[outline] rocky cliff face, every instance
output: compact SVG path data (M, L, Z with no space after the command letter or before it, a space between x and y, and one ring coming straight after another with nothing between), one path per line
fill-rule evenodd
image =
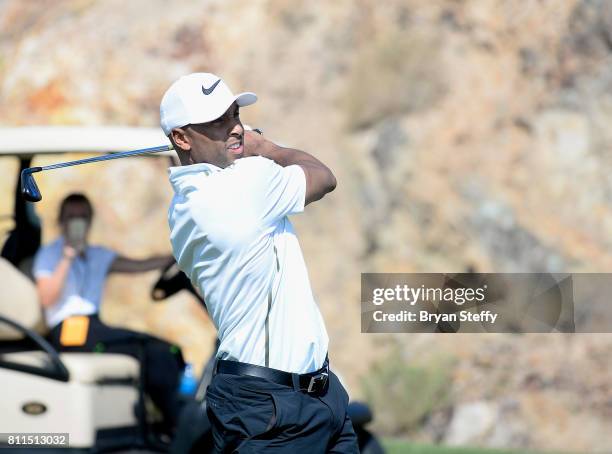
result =
M57 124L157 126L159 99L169 84L180 75L197 70L221 73L235 90L254 90L261 102L243 110L243 121L262 127L270 138L314 152L335 170L340 184L336 192L295 219L315 290L331 334L331 356L356 396L373 361L387 353L390 344L399 345L407 361L419 352L444 352L455 357L452 376L453 400L448 408L431 414L409 434L413 437L459 443L604 452L612 443L604 428L611 423L612 394L609 362L612 340L608 335L577 336L363 335L359 333L359 273L367 271L534 271L607 272L612 266L612 180L609 175L612 109L612 31L612 5L604 0L536 1L353 1L317 2L274 0L239 1L89 1L24 2L0 1L0 121L4 125ZM165 214L170 195L163 162L140 159L62 171L39 178L47 199L38 208L45 222L46 240L55 234L53 223L58 202L68 191L83 190L94 198L98 213L94 239L135 257L169 250ZM200 364L209 352L214 332L204 313L185 294L154 306L147 295L155 273L142 277L112 277L109 283L103 315L109 322L154 332L182 344L190 358ZM14 164L3 159L0 187L5 195L12 192ZM0 198L2 213L10 212L11 199ZM465 431L466 420L478 430Z

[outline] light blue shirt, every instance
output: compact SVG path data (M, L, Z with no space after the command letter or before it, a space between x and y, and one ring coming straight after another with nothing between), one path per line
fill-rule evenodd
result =
M328 338L324 323L312 293L307 270L295 232L287 216L304 211L306 181L303 169L296 165L281 167L271 160L261 157L249 157L237 160L224 170L208 163L169 168L169 175L175 194L168 213L173 252L179 266L188 276L204 297L209 313L217 329L220 342L217 358L239 361L299 373L311 372L321 367L327 354Z
M79 255L73 259L61 294L57 303L44 310L47 325L52 328L70 316L79 315L91 315L99 312L105 281L110 268L117 255L114 251L100 246L88 246L83 257ZM63 237L59 237L57 240L39 249L35 257L33 268L33 274L35 278L39 278L51 275L55 270L62 258L65 241Z

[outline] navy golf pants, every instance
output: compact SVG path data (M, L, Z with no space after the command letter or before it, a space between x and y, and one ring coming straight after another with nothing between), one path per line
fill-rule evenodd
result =
M334 373L330 372L328 389L324 395L315 396L257 377L220 374L214 376L207 390L206 402L208 415L212 425L215 451L219 453L341 453L345 454L359 453L356 436L347 413L348 395Z

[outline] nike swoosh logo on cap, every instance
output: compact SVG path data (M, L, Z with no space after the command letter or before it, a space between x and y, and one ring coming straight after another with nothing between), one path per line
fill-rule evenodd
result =
M210 95L214 90L221 80L222 79L218 79L213 85L208 88L205 88L202 84L202 91L204 95Z

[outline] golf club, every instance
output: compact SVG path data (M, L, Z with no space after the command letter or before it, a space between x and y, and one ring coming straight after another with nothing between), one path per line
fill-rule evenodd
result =
M155 147L116 153L79 160L53 164L41 167L32 167L24 169L21 173L21 192L23 197L30 202L38 202L42 200L42 196L34 178L33 173L49 170L78 165L123 158L136 155L156 153L165 151L169 151L173 149L173 145L164 145Z

